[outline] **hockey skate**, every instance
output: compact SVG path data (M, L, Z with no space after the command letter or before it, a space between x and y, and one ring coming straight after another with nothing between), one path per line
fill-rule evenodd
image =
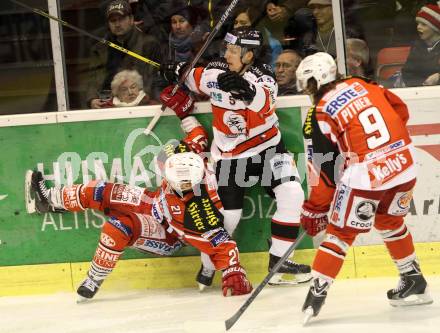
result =
M302 308L304 314L303 325L305 325L310 321L311 317L316 317L319 313L324 303L327 296L327 291L330 286L329 282L319 278L312 279L313 280Z
M399 282L397 288L388 290L387 295L391 306L397 307L400 306L406 306L428 304L434 303L432 299L428 292L427 283L420 270L419 265L415 262L412 263L414 269L410 272L401 274Z
M215 274L215 270L213 270L206 268L202 264L200 269L196 277L196 280L198 284L199 290L201 292L212 285L213 279Z
M103 281L103 280L99 281L95 281L95 280L89 277L87 277L81 284L78 288L77 291L78 296L77 303L83 303L91 300L95 295L98 291Z
M25 192L26 208L27 212L31 214L36 212L40 214L50 212L61 213L66 211L63 207L61 197L61 193L59 189L47 188L41 172L37 171L27 170L25 178Z
M302 264L297 263L288 259L287 259L279 269L273 276L269 281L269 285L295 285L300 283L304 283L310 281L312 277L311 274L311 270L310 266ZM272 254L269 254L269 264L268 269L269 271L277 264L280 259L281 258ZM285 273L289 275L290 279L284 277Z

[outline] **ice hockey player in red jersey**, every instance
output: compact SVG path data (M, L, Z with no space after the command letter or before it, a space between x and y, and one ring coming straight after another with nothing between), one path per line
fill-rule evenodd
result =
M40 213L49 212L75 212L90 208L102 211L109 217L102 227L99 243L86 278L78 288L79 302L93 298L105 279L112 271L124 250L128 247L144 252L165 256L169 256L186 244L192 245L208 256L214 264L216 270L222 270L222 291L224 296L248 294L253 288L247 279L245 270L240 265L239 254L236 244L223 227L222 204L217 193L215 175L212 168L195 152L201 152L207 145L207 133L193 116L188 116L183 119L182 126L187 134L186 138L177 145L166 145L159 157L159 163L163 163L164 178L160 187L153 192L140 187L97 180L86 184L48 188L40 171L28 172L28 190L35 199L35 210ZM179 105L188 106L186 94ZM189 113L187 108L181 112Z
M421 272L414 248L412 237L404 222L404 218L409 209L416 178L414 147L406 127L409 114L405 103L390 91L365 79L351 77L342 79L338 77L336 63L330 55L321 52L304 58L296 72L298 89L311 96L314 107L307 116L304 127L304 137L312 142L309 151L314 173L319 176L317 184L313 184L309 198L304 202L301 217L302 226L312 236L325 229L326 233L313 262L311 286L303 307L306 322L313 316L317 316L325 300L328 290L341 268L348 250L359 233L369 232L372 226L379 232L400 274L400 280L397 288L388 290L387 295L391 306L398 306L433 303L427 289L427 283Z
M250 187L258 183L275 199L277 208L272 218L269 269L273 267L298 235L301 206L304 197L295 163L291 154L286 149L282 141L275 108L278 87L271 66L258 61L262 47L262 36L260 32L249 27L241 27L226 34L224 57L211 62L206 67L197 67L191 70L185 81L185 85L194 93L209 96L213 115L213 141L211 147L211 156L216 162L216 174L219 187L219 194L225 209L225 229L232 234L241 218L246 187ZM304 282L310 280L310 266L299 264L288 259L270 282L272 284ZM163 64L161 70L164 76L170 81L177 81L186 70L186 63ZM203 265L196 279L203 285L210 285L214 271L207 258L202 257ZM280 276L285 273L292 274L296 279L285 280Z

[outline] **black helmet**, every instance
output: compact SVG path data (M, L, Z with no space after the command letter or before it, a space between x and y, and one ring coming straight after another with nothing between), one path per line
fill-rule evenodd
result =
M263 37L260 31L250 27L242 26L227 33L224 39L225 43L233 45L237 45L244 49L253 51L255 56L257 56L261 50L263 42Z

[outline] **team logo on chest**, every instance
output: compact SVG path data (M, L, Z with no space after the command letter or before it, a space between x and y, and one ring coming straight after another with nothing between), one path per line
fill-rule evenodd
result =
M245 119L242 115L235 112L230 111L226 111L223 116L223 120L224 124L226 124L232 134L245 134L247 125Z
M223 218L221 214L210 199L205 195L200 196L195 196L188 201L185 212L184 221L184 225L186 229L191 230L198 232L204 232L223 226Z

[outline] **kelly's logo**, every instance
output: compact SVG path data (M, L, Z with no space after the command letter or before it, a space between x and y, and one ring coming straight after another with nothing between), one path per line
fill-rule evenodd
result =
M405 150L382 159L377 160L373 162L368 165L368 170L371 183L372 187L376 187L386 183L398 175L412 165L413 161L409 150Z

